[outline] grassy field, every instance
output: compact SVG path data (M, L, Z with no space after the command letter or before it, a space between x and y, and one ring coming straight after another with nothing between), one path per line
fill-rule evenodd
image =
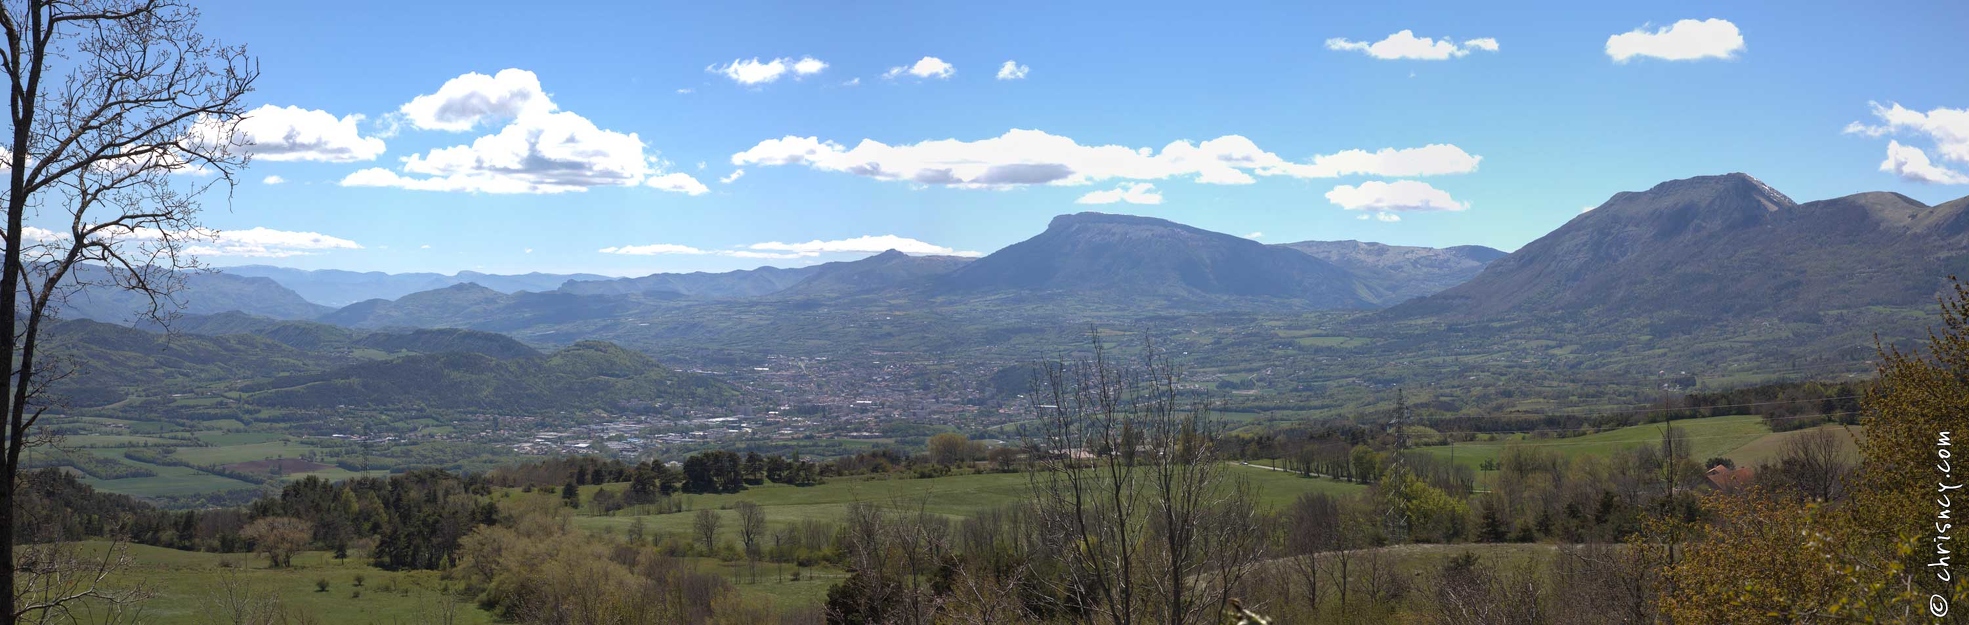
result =
M1458 464L1477 467L1484 461L1497 459L1505 448L1515 445L1553 450L1568 457L1608 454L1621 448L1647 444L1659 444L1663 424L1645 424L1569 438L1532 439L1520 434L1497 440L1424 447L1420 451L1448 459L1453 456ZM1772 433L1760 418L1751 414L1676 421L1674 425L1688 433L1692 457L1700 460L1715 457L1730 457L1735 451Z
M821 485L803 488L769 483L736 494L684 496L690 509L715 509L724 517L724 527L735 527L738 521L732 507L741 501L751 501L764 507L769 526L793 524L803 520L837 521L843 518L849 504L856 502L895 503L907 505L953 518L967 518L976 512L1030 500L1027 473L989 473L925 479L851 477L832 479ZM1307 492L1346 493L1363 489L1360 485L1231 464L1227 469L1252 483L1263 506L1278 508ZM689 512L641 516L650 532L690 533L694 515ZM579 516L574 520L577 527L592 531L624 532L638 516L619 513L613 516ZM601 487L590 486L583 489L584 499ZM627 484L607 485L619 493ZM522 494L509 490L509 496L546 496Z
M1771 433L1752 441L1733 451L1728 455L1738 466L1754 466L1774 462L1782 452L1786 441L1813 431L1822 430L1832 432L1840 442L1844 457L1849 461L1857 463L1860 459L1857 439L1864 437L1864 428L1859 426L1845 426L1834 424L1828 424L1812 428L1785 432Z
M316 617L323 625L432 622L430 616L446 601L458 602L459 623L492 623L491 615L448 595L437 571L396 572L382 571L356 560L336 561L326 552L312 552L295 555L292 568L268 569L264 559L245 554L214 554L132 545L129 549L135 565L117 578L117 584L140 583L156 593L145 605L139 622L169 625L226 622L220 615L209 613L228 576L234 576L257 597L277 595L281 603L295 612ZM323 578L329 581L328 591L318 591L316 583ZM354 584L357 576L364 578L361 587Z

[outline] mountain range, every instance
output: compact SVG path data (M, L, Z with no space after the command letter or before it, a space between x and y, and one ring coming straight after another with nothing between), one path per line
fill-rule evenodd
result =
M340 307L370 299L395 299L412 293L468 283L475 284L503 293L552 290L570 281L605 281L611 277L593 274L559 274L531 273L519 275L503 275L464 271L455 274L360 272L328 269L307 270L261 265L222 267L218 273L245 277L270 279L308 301L325 306Z
M503 290L469 281L330 309L307 302L280 279L305 288L337 273L256 270L266 275L201 274L186 293L193 312L239 311L244 316L206 315L196 324L256 331L250 318L303 319L364 331L457 328L513 334L537 345L568 345L586 338L606 338L638 346L769 349L776 345L938 334L940 349L1044 332L1048 325L1083 324L1096 310L1109 322L1163 313L1354 311L1349 332L1369 336L1414 321L1453 326L1514 320L1566 324L1571 334L1609 334L1586 342L1602 350L1634 337L1764 321L1792 324L1772 337L1832 332L1830 320L1928 305L1951 274L1969 274L1969 197L1933 206L1893 193L1866 193L1801 204L1746 174L1725 174L1665 182L1643 191L1621 193L1512 253L1475 246L1426 248L1353 241L1308 241L1273 245L1148 217L1087 213L1057 216L1041 233L978 259L911 255L892 250L862 259L800 267L594 280L529 273L531 289ZM308 347L338 340L315 327L273 324L283 345ZM113 293L71 309L113 311ZM962 332L931 329L949 323L971 324ZM897 307L935 314L896 317Z
M1394 318L1436 317L1453 320L1473 320L1516 314L1611 319L1645 316L1680 324L1700 324L1752 318L1817 321L1823 313L1879 306L1921 306L1931 303L1950 275L1969 269L1969 197L1931 207L1896 193L1874 192L1800 204L1748 175L1737 173L1665 182L1643 192L1622 192L1550 233L1493 262L1467 282L1393 308L1383 315Z

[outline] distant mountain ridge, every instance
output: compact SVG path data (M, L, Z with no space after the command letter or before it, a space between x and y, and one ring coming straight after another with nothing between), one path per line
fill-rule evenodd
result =
M1441 248L1402 246L1349 240L1345 241L1305 241L1278 245L1309 254L1352 272L1363 284L1373 290L1375 303L1387 305L1438 292L1469 280L1491 262L1506 255L1504 251L1482 246L1470 245Z
M309 301L331 307L339 307L371 299L395 299L412 293L442 288L456 284L473 283L503 293L553 290L570 281L611 280L611 277L594 274L564 274L532 273L516 275L489 274L472 271L461 271L455 274L360 272L329 269L307 270L261 265L245 265L220 268L220 272L231 275L271 279Z
M979 259L937 280L935 291L946 295L1001 291L1057 291L1158 296L1232 296L1295 299L1317 308L1364 308L1372 305L1354 276L1334 264L1301 252L1155 218L1088 212L1055 217L1044 232Z
M296 293L267 278L234 275L221 272L191 270L182 272L182 288L158 302L159 312L168 315L203 315L233 311L279 319L311 319L330 312L333 308L308 301ZM129 324L143 321L153 303L147 295L113 286L108 270L99 266L82 263L74 266L68 284L87 284L94 285L75 291L54 306L54 315L66 319L86 319L110 323Z
M1969 270L1969 197L1931 207L1899 194L1876 192L1799 204L1755 178L1740 173L1663 182L1643 192L1624 192L1488 266L1468 282L1384 312L1389 318L1437 317L1469 320L1509 314L1559 314L1609 318L1653 318L1683 324L1758 317L1814 321L1821 312L1875 306L1918 306L1931 302L1949 274Z

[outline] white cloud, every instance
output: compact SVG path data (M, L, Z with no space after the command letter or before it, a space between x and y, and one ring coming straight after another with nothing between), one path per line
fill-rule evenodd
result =
M1261 239L1265 236L1262 231L1258 231L1247 234L1244 238L1253 239Z
M650 187L667 191L683 193L693 196L703 195L709 192L709 188L688 174L682 173L670 173L650 177L645 184Z
M843 86L859 86L861 82L858 76L849 80L840 84Z
M327 251L346 249L362 249L361 245L349 240L313 232L302 232L275 230L261 227L242 230L218 231L208 240L187 247L187 251L196 256L222 256L279 258L315 254Z
M1969 184L1969 176L1942 166L1933 164L1925 153L1917 147L1903 145L1890 139L1885 160L1879 166L1880 171L1892 173L1907 181L1913 182L1943 184Z
M714 65L705 68L709 72L720 74L742 85L753 86L775 82L789 72L801 77L817 74L830 66L826 63L808 55L797 60L789 58L778 58L762 61L757 58L736 60L722 66Z
M1729 59L1745 48L1744 39L1736 25L1726 20L1714 18L1700 21L1686 18L1651 32L1645 26L1626 33L1611 36L1606 43L1604 52L1616 62L1626 62L1636 57L1649 57L1673 61L1684 61L1711 58Z
M1887 108L1875 102L1868 102L1873 115L1886 123L1879 125L1868 125L1856 121L1847 126L1843 132L1877 137L1910 131L1927 137L1935 142L1937 152L1943 159L1958 162L1969 162L1969 109L1934 108L1925 113L1908 109L1896 103Z
M914 255L948 255L970 257L982 256L980 252L962 251L896 235L879 235L837 240L814 240L802 243L762 242L727 250L706 249L684 245L666 243L608 247L597 250L602 253L625 255L707 255L759 259L783 259L808 258L826 254L869 254L893 250Z
M1356 185L1338 185L1324 195L1330 202L1348 210L1374 211L1385 214L1394 212L1417 211L1462 211L1468 208L1467 204L1457 202L1446 192L1419 181L1401 180L1393 182L1369 181Z
M1160 150L1113 145L1082 146L1070 138L1039 131L1014 129L999 137L975 141L935 140L897 146L864 139L851 150L835 142L795 136L766 140L732 157L731 162L739 166L803 165L818 170L854 174L882 180L974 188L1003 188L1037 184L1082 185L1109 179L1152 180L1193 175L1196 182L1210 184L1248 184L1256 181L1251 175L1305 178L1329 178L1350 175L1406 177L1475 172L1481 158L1452 145L1440 144L1408 149L1350 150L1315 157L1308 162L1293 162L1261 149L1244 136L1230 135L1197 143L1176 140Z
M381 138L360 136L358 126L365 116L351 115L339 118L325 111L304 109L294 106L280 107L264 105L247 113L237 124L235 140L249 145L243 149L258 159L277 161L351 162L373 160L385 151L385 143Z
M473 72L446 81L435 93L418 96L399 108L399 113L416 128L460 132L467 131L477 126L520 117L529 113L543 113L556 109L533 72L509 67L491 76Z
M996 75L996 79L1001 80L1017 80L1026 78L1029 72L1029 66L1021 65L1012 60L1008 60L1001 66Z
M754 58L746 60L735 60L721 67L716 65L708 66L707 71L723 75L740 84L749 86L774 82L789 70L784 59L773 59L763 62Z
M339 249L363 249L361 245L349 240L313 232L286 231L256 227L251 229L222 231L206 229L174 233L173 237L184 245L183 251L193 256L215 256L281 258L316 254ZM162 238L163 232L150 228L103 230L94 235L94 240L110 242L127 241L154 241ZM22 233L24 238L38 242L68 241L70 232L25 226Z
M729 184L741 178L745 173L745 169L737 169L727 176L720 178L719 182L723 184Z
M532 248L523 248L523 253L529 254L533 253L534 249Z
M1579 211L1580 215L1591 211L1597 207L1593 205L1588 205L1582 207Z
M815 240L803 243L764 242L750 245L747 249L793 253L804 256L825 253L873 253L886 251L891 249L914 255L940 255L979 256L978 252L966 252L894 235L881 235L829 241Z
M276 185L285 183L286 181L283 177L276 175L270 175L263 178L262 183L268 185Z
M694 90L690 88L680 88L676 90L676 94L689 94L694 93Z
M1375 219L1385 222L1397 222L1401 221L1401 217L1395 213L1389 212L1378 212L1374 214Z
M1463 57L1476 50L1495 52L1500 48L1494 38L1480 38L1467 40L1460 45L1449 39L1438 40L1427 37L1416 37L1411 30L1405 29L1376 42L1354 41L1343 38L1330 38L1324 43L1328 49L1339 51L1360 51L1376 59L1391 60L1444 60Z
M912 65L895 67L883 74L883 78L894 78L905 73L920 78L929 78L946 79L955 74L954 66L936 57L925 56Z
M599 186L633 186L646 183L655 188L698 195L709 190L686 174L662 174L662 164L644 153L645 145L637 135L602 129L578 114L560 110L541 90L533 73L509 68L492 77L472 73L447 82L437 95L420 96L402 108L404 116L420 128L466 129L488 120L511 117L511 121L497 132L477 138L470 144L437 149L402 159L401 173L383 168L367 168L350 174L341 181L342 186L372 186L434 191L497 193L556 193L580 191Z
M651 245L628 246L619 246L603 248L597 251L602 253L626 255L704 255L713 253L710 251L688 246L672 244L649 244Z
M1087 193L1076 200L1076 204L1110 204L1118 202L1124 202L1132 204L1161 204L1163 199L1152 183L1123 183L1114 189Z

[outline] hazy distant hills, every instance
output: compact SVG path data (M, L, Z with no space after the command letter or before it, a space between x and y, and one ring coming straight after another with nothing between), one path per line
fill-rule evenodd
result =
M993 253L938 279L934 288L942 294L970 294L1000 291L1057 292L1124 295L1138 297L1231 296L1295 299L1313 308L1363 308L1373 306L1356 277L1334 264L1302 252L1153 218L1088 212L1055 217L1043 233Z
M269 278L309 301L328 306L338 307L373 299L395 299L411 293L442 288L458 284L473 283L501 293L554 290L569 281L608 280L613 278L594 274L559 274L531 273L520 275L502 275L463 271L450 275L434 273L408 273L358 272L338 270L306 270L260 265L247 265L221 268L222 273L239 276Z
M161 312L197 315L234 311L278 319L311 319L330 312L333 308L311 302L270 279L204 271L183 272L182 289L172 295L172 301L160 302ZM140 321L153 304L147 296L122 289L104 286L92 286L75 291L59 303L57 316L68 319L88 319L110 323L127 324ZM110 281L108 272L94 265L78 264L73 270L71 281L94 285L107 285Z
M1373 293L1372 300L1383 305L1395 304L1411 298L1435 293L1464 282L1475 276L1491 262L1506 255L1502 250L1473 245L1438 248L1399 246L1349 240L1345 241L1307 241L1280 245L1309 254L1345 269Z
M855 261L829 263L813 267L813 271L804 279L779 293L789 296L841 295L891 289L912 289L928 285L935 279L948 274L972 262L970 258L947 256L913 256L894 250L889 250L880 254Z
M316 409L341 406L458 409L496 408L507 411L613 408L640 403L716 404L739 398L741 391L713 378L673 371L645 355L602 342L587 341L546 354L503 334L460 329L424 329L405 332L369 332L304 321L285 321L230 313L183 318L170 334L86 320L56 322L47 330L45 349L73 365L73 376L58 382L54 390L73 409L121 403L134 396L160 397L223 385L245 392L243 399L253 405Z
M468 283L407 295L394 300L375 299L354 304L320 317L321 322L356 328L460 327L502 332L537 326L562 324L586 320L613 318L637 314L651 297L660 298L666 294L658 293L630 296L588 296L558 291L505 293Z
M772 294L793 286L818 271L818 266L795 268L762 267L755 269L716 273L701 272L683 273L662 273L633 278L623 278L587 281L570 281L558 286L559 291L580 295L619 295L643 293L664 293L712 299L754 297Z
M1468 282L1386 312L1391 317L1438 316L1447 319L1473 320L1515 314L1644 319L1679 326L1757 318L1816 321L1822 312L1880 306L1922 306L1931 303L1947 275L1968 269L1969 197L1932 207L1894 193L1867 193L1801 204L1748 175L1730 174L1664 182L1644 192L1625 192L1491 264Z

